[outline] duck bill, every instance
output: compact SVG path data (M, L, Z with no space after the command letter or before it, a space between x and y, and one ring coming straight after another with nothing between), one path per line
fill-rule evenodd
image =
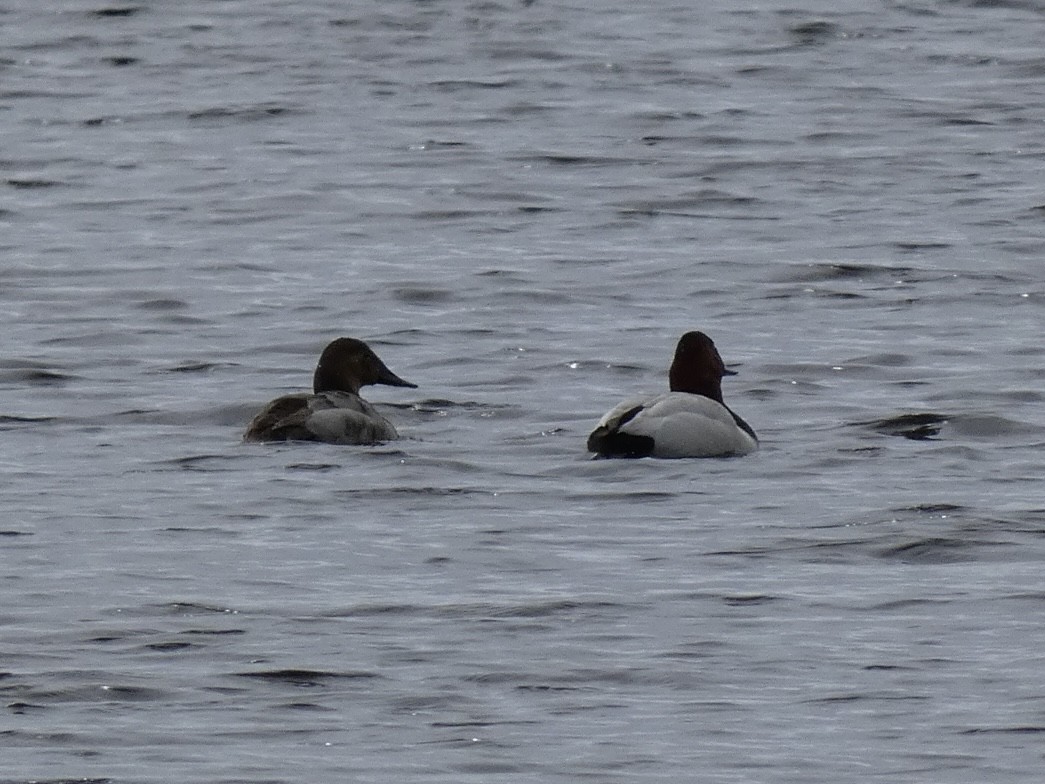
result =
M400 378L386 367L381 366L378 377L375 383L398 387L417 388L417 385Z

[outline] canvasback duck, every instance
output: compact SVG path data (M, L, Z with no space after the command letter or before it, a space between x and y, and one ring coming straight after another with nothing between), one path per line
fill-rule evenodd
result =
M282 396L270 402L250 423L244 435L246 441L283 441L290 440L319 441L338 444L370 444L399 438L395 428L358 394L361 386L375 384L415 388L415 384L405 381L390 371L377 355L362 341L353 338L341 337L328 344L321 354L313 379L313 393L299 393Z
M722 402L721 377L736 374L727 370L712 340L704 332L687 332L679 340L669 374L670 392L655 396L634 398L621 403L606 414L588 438L587 448L598 457L648 457L667 458L740 456L757 450L758 440L752 428Z

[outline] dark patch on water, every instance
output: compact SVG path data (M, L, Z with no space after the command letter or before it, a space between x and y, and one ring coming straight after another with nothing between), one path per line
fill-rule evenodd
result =
M145 649L161 652L181 651L186 649L196 647L193 643L176 641L170 641L166 642L150 643L144 646Z
M79 378L70 374L39 368L26 368L18 371L6 371L0 375L0 380L20 382L38 386L58 386Z
M127 641L154 634L153 630L149 629L141 630L121 630L103 634L99 634L88 638L88 642L99 644L107 644ZM246 633L244 629L191 629L181 632L179 636L208 637L230 635L240 635ZM147 644L143 648L160 651L168 651L179 650L191 647L197 647L196 643L179 641L174 640Z
M342 464L326 463L296 463L286 465L286 470L293 471L325 472L342 468Z
M522 159L559 166L584 166L588 167L616 165L622 163L621 159L601 156L549 152L547 153L537 153L527 156L523 156Z
M915 599L908 599L894 600L871 605L868 609L875 612L885 611L890 612L909 608L950 604L951 600L917 598Z
M13 188L20 189L40 189L54 187L64 184L58 181L39 178L9 178L5 182Z
M455 140L439 140L429 139L419 145L419 149L424 150L468 148L475 146L467 142Z
M788 31L798 46L812 46L822 44L830 40L842 37L842 32L838 25L824 20L814 20L791 26Z
M615 490L607 492L582 492L566 495L565 500L572 503L608 503L651 504L668 503L678 500L678 492L662 492L655 490L636 489L629 491L623 491ZM620 479L619 472L615 470L610 478L615 485ZM616 463L610 463L600 462L599 465L616 466ZM593 461L597 459L593 456Z
M167 692L162 690L150 688L134 686L125 686L115 685L115 686L104 686L104 694L108 697L114 700L130 702L152 702L166 696Z
M327 713L334 712L334 709L311 702L294 701L283 703L280 707L290 710L297 711L306 711L325 712Z
M1045 725L1025 725L1023 726L989 728L974 728L962 731L962 734L970 735L983 734L1036 735L1045 734Z
M951 248L953 244L945 242L937 242L925 241L921 242L910 241L906 242L898 242L894 245L900 250L910 252L914 252L928 250L942 250Z
M545 692L566 692L579 691L581 687L561 686L553 686L545 684L536 685L532 684L514 686L516 690L522 691Z
M421 487L398 487L349 489L334 491L337 496L377 498L393 498L407 496L422 496L437 497L471 495L494 495L495 491L484 488L446 487L423 486Z
M0 416L0 427L6 425L35 424L56 421L58 417L37 416L1 415Z
M186 309L189 304L182 300L171 298L156 298L143 301L137 304L137 307L144 310L166 311Z
M881 549L878 553L879 557L888 560L896 560L906 563L929 564L944 564L965 562L976 560L976 551L985 546L998 546L994 542L958 540L946 537L929 537Z
M198 361L190 361L175 366L164 369L164 372L179 373L190 373L205 372L220 368L230 366L226 363L222 363Z
M411 212L411 217L421 222L434 221L457 221L485 217L492 217L499 214L499 210L457 209L445 209L439 210L428 209Z
M255 679L302 688L313 688L323 686L331 682L350 680L350 681L381 678L380 674L363 671L343 671L339 672L304 669L278 669L234 673L234 676Z
M407 614L429 617L460 619L509 618L544 618L583 613L625 609L626 605L620 603L605 601L550 600L526 605L500 605L485 603L460 603L437 605L399 604L370 604L360 605L324 614L324 617L360 617Z
M17 715L23 715L29 711L34 710L46 710L47 706L44 705L20 701L16 701L7 704L5 707L9 709L12 714Z
M915 512L923 514L931 514L935 515L943 513L956 513L964 510L968 507L949 503L923 503L897 509L896 512Z
M98 9L90 13L95 16L101 18L126 18L134 15L138 13L142 10L140 6L114 6Z
M733 596L722 596L723 603L730 606L754 606L767 604L778 600L778 597L760 594L755 594L748 596L743 596L739 595Z
M291 108L277 104L259 104L239 107L233 106L221 106L192 111L187 114L188 119L194 121L234 120L243 121L255 121L269 119L291 112Z
M455 93L462 90L479 89L501 89L514 86L520 83L516 80L510 79L490 79L486 80L472 79L456 79L452 80L441 80L429 82L429 86L441 92Z
M450 301L454 296L453 292L443 289L439 289L417 286L399 286L391 289L391 294L397 299L407 304L424 305Z
M217 614L236 614L238 611L223 606L211 605L195 602L173 602L171 603L157 606L158 609L167 614L176 615L192 615L200 613Z
M908 666L888 664L872 664L861 667L865 671L886 671L884 672L903 670L913 670L914 668Z
M786 279L795 282L819 282L868 279L909 280L915 272L912 267L855 263L829 262L827 263L814 263L803 265L794 265L787 268Z
M857 424L867 427L885 435L902 437L913 440L929 440L940 434L943 425L949 421L950 417L944 414L929 412L899 415Z

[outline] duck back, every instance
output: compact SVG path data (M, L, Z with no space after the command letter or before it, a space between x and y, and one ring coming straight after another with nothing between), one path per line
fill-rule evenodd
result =
M250 423L244 437L247 441L319 441L338 444L370 444L399 438L395 428L366 401L352 393L334 391L315 394L303 393L287 395L272 401Z
M669 458L738 456L747 454L757 449L757 440L751 428L723 404L704 396L681 392L670 392L655 397L625 401L606 414L589 437L587 445L589 451L603 457L648 457Z

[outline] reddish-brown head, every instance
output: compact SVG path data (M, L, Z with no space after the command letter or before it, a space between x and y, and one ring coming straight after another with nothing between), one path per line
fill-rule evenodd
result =
M684 334L679 340L669 374L670 390L702 395L722 403L721 378L726 375L736 375L733 371L727 370L712 340L702 332L695 331Z

